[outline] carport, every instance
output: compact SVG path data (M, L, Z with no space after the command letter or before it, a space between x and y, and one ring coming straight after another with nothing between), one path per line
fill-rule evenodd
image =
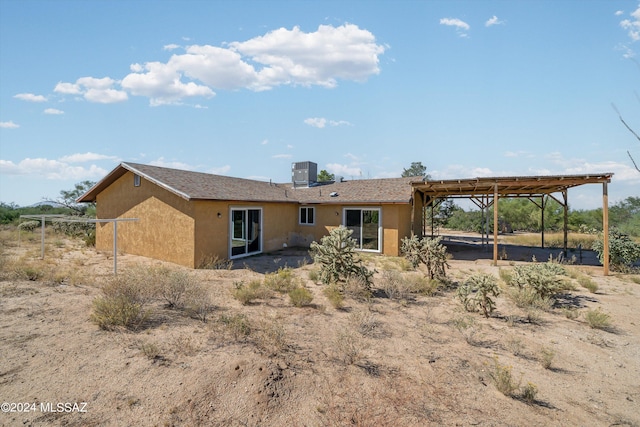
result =
M602 184L603 192L602 204L603 208L603 230L608 230L608 186L614 173L602 173L600 174L575 175L497 177L487 177L467 179L435 180L425 180L412 183L413 193L412 230L414 234L423 237L426 233L426 221L425 209L434 207L443 200L451 198L456 199L470 199L479 207L484 210L494 205L493 214L494 218L493 235L493 264L497 266L498 260L499 211L497 201L501 198L527 198L538 206L542 211L542 246L544 246L544 208L550 197L564 208L564 250L566 254L568 241L568 189L587 184ZM609 275L609 250L608 233L603 233L604 242L604 275Z

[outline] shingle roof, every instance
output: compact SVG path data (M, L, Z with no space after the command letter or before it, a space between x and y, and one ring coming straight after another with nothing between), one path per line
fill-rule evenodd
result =
M185 199L274 202L327 203L409 203L412 192L411 183L419 178L401 178L379 179L349 181L305 188L293 188L291 183L277 184L253 180L133 163L126 162L119 165L86 193L78 199L79 203L94 201L99 193L128 171L132 172ZM330 196L335 192L338 196Z
M297 188L293 190L294 197L301 203L307 203L311 204L322 203L409 203L412 196L412 190L411 183L420 180L419 176L409 178L400 178L372 179L348 181L303 188Z

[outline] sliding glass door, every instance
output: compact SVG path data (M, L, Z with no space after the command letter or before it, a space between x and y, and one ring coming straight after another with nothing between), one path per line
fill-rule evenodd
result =
M359 250L381 252L381 237L382 229L380 221L380 209L372 208L345 208L343 215L343 222L346 228L353 230L352 238L358 242L356 246Z
M235 208L231 208L230 220L230 258L239 257L262 252L261 225L261 209Z

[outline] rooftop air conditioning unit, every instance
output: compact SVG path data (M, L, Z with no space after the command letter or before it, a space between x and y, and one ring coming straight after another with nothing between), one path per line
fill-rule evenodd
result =
M307 187L317 182L317 164L309 161L299 162L292 163L292 182L294 187L301 186Z

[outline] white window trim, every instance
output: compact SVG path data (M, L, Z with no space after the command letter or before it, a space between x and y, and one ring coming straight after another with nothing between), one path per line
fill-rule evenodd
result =
M299 225L310 226L311 226L315 225L316 211L315 207L311 206L300 206L299 209L298 221ZM306 209L307 211L307 222L302 222L302 209ZM313 213L313 220L312 222L308 222L308 214L309 208Z
M136 174L134 174L134 187L140 187L141 183L141 179L140 175Z
M346 210L374 210L378 211L379 224L378 227L378 243L379 249L375 250L369 249L364 249L356 248L357 251L366 252L379 253L383 253L383 228L382 207L376 206L344 206L342 214L342 226L346 227Z
M228 242L228 249L229 259L235 259L242 258L259 254L263 252L263 208L260 206L229 206ZM233 211L237 211L239 210L244 210L245 212L249 210L257 210L260 212L259 233L259 250L254 252L247 253L236 255L232 255L232 249L233 231L234 233L233 224ZM246 230L243 230L243 236L246 236Z

